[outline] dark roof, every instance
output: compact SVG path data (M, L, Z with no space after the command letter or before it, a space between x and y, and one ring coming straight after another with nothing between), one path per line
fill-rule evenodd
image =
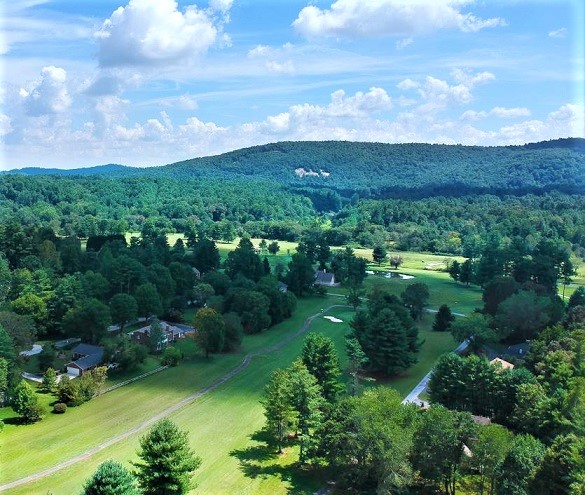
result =
M327 272L322 270L318 270L316 273L315 278L315 282L318 284L330 284L334 283L334 274L330 272Z
M503 354L507 356L515 357L520 358L524 358L530 349L530 345L527 341L523 343L509 346Z
M77 360L69 364L74 364L83 370L89 369L94 367L100 364L102 360L104 352L102 348L99 353L90 354Z
M104 351L103 347L87 344L81 343L72 350L72 354L78 354L88 356L96 354L100 354L100 358L102 356Z

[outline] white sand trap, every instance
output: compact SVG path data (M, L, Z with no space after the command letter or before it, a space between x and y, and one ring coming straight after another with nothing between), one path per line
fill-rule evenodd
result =
M324 316L324 318L329 320L334 323L343 322L343 320L337 318L332 316Z

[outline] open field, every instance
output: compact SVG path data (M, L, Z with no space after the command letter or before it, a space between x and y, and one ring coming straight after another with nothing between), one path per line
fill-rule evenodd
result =
M293 318L262 334L246 337L243 349L237 354L214 357L208 361L198 356L194 356L173 368L100 397L78 408L70 408L65 415L49 415L40 423L27 426L7 424L3 435L1 483L4 483L41 470L86 451L120 433L134 427L174 403L202 388L239 364L244 355L275 344L285 336L301 327L306 317L331 304L344 304L340 297L303 299ZM298 471L294 464L296 455L293 448L281 457L272 457L254 437L263 424L262 408L258 401L271 370L289 365L300 354L303 338L299 336L277 352L254 358L246 369L211 393L202 397L171 416L181 427L188 430L194 449L203 457L203 464L195 477L200 486L192 493L313 493L325 479L318 475ZM84 481L104 459L113 458L125 463L135 458L140 432L95 454L86 460L33 483L6 491L10 494L46 493L49 489L54 495L76 493ZM421 325L421 338L425 340L418 362L405 376L384 382L397 388L404 395L422 378L440 354L455 347L449 334L433 334L429 329L433 317L427 314ZM309 330L323 332L332 337L344 362L344 339L353 310L339 308L328 313L343 320L343 323L334 323L318 317ZM401 292L401 280L381 279L382 283ZM466 288L454 286L463 293Z

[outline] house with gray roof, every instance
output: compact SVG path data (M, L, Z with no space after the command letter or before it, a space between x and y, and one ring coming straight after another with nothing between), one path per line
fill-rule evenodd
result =
M315 284L325 286L336 287L341 284L335 282L335 276L333 272L328 272L325 270L318 270L315 275Z
M67 374L74 376L82 376L84 372L88 371L102 364L104 352L104 348L100 346L96 346L88 344L81 343L72 350L72 355L73 361L72 361L66 365L67 370Z

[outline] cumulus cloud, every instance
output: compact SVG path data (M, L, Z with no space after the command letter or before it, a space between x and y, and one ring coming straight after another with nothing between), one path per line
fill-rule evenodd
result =
M41 74L41 80L28 89L21 88L20 92L26 113L31 116L38 116L62 113L69 109L71 102L71 98L68 91L66 83L67 79L67 74L64 69L53 66L47 66L42 69Z
M12 131L11 120L8 116L4 114L0 114L0 137L2 137L8 134Z
M279 47L273 47L265 45L259 45L248 51L247 57L251 59L265 60L264 67L270 72L285 74L294 74L296 69L293 61L287 58L292 52L294 48L294 45L287 43Z
M413 43L413 39L412 37L408 37L400 40L396 42L396 46L395 44L397 50L401 50L405 48Z
M507 108L503 107L495 107L489 111L479 111L468 110L461 115L460 120L477 121L491 116L499 118L512 118L527 117L531 115L530 110L524 107Z
M226 39L221 33L226 18L214 19L212 10L199 9L196 5L189 5L181 13L175 0L132 0L124 7L118 7L93 35L99 45L98 62L103 67L175 64L206 52L216 42L225 43ZM226 0L213 2L214 8L223 12L231 7L231 2Z
M301 10L293 25L300 34L307 37L343 37L352 38L386 36L399 36L408 37L413 35L430 33L442 29L458 29L465 32L474 32L485 28L505 25L505 21L500 18L481 19L470 13L462 13L460 9L464 1L456 0L337 0L327 9L321 9L313 5L309 5Z
M568 33L567 28L563 27L556 30L550 31L548 34L549 37L556 38L565 38L567 34Z

